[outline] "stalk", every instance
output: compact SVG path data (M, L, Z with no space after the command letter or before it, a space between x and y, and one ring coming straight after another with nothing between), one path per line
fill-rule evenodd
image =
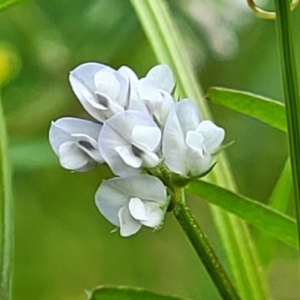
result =
M275 0L276 8L276 20L278 39L280 54L281 65L284 93L286 112L289 143L289 148L291 160L292 173L293 177L294 194L296 213L298 228L298 240L300 240L300 176L300 101L298 87L297 75L292 32L292 28L290 14L290 1L286 0Z
M11 179L11 174L10 165L8 157L8 150L7 137L4 117L1 102L0 100L0 299L7 300L11 300L11 285L12 263L13 237L13 214L12 216L13 209Z
M238 295L236 291L224 269L215 253L213 249L210 245L205 235L202 231L200 227L185 204L184 195L183 189L175 189L174 197L177 204L174 210L174 213L179 223L186 234L206 269L210 276L223 299L233 300L237 300L241 299Z

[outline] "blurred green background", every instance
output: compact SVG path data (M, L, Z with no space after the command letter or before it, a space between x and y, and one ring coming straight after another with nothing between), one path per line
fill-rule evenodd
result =
M165 293L172 293L197 299L220 299L215 289L172 214L168 214L163 228L154 234L148 229L142 229L137 235L130 238L122 238L116 233L109 233L114 228L99 213L94 204L94 194L107 170L101 167L87 173L72 173L61 168L48 144L47 138L50 121L65 116L88 117L71 91L68 81L68 72L83 62L95 61L110 65L115 68L125 64L134 69L142 77L157 61L128 0L57 0L47 1L37 0L15 6L0 13L0 82L2 86L2 99L7 119L14 173L13 182L15 201L15 253L13 289L14 300L86 300L84 290L103 284L133 285ZM221 86L254 92L282 101L282 89L275 26L274 22L257 19L246 6L246 1L230 0L169 0L170 9L184 37L185 44L204 91L211 86ZM266 203L287 156L286 136L278 131L249 118L212 105L216 123L227 130L227 142L236 141L227 151L241 193ZM265 267L265 273L274 299L294 300L300 299L299 274L296 251L278 242L275 249L273 262ZM189 204L225 265L226 261L205 202L191 198ZM292 14L299 67L300 47L300 8ZM287 212L293 216L293 206L291 201ZM253 230L253 237L257 237L257 232Z

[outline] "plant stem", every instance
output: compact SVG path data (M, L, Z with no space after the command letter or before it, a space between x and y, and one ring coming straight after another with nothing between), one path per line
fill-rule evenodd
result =
M10 166L8 158L8 150L6 130L3 112L1 102L0 100L0 223L0 292L0 299L7 300L11 299L11 284L12 262L13 236L12 201L11 174Z
M278 38L280 53L282 73L287 121L289 143L289 147L291 160L293 180L295 203L298 228L298 240L300 241L299 232L300 234L300 101L298 88L297 75L294 51L290 13L290 1L286 0L275 0L276 8L276 19Z
M183 189L179 188L175 188L174 194L176 205L174 213L179 223L185 232L201 260L223 299L233 300L236 299L241 299L238 295L224 269L215 253L201 229L189 210L185 205Z

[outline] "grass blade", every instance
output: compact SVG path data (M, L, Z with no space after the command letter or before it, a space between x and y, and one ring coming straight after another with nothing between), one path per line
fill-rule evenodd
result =
M212 102L246 115L257 119L273 127L283 131L287 131L286 119L285 114L285 108L283 104L277 101L250 93L234 90L222 88L210 88L207 93L206 98Z

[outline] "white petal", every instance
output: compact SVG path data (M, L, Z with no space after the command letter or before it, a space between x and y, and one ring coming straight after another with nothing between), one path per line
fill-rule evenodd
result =
M143 167L148 168L152 168L156 167L159 163L160 161L159 157L154 153L149 151L146 151L141 154L142 162Z
M122 66L118 71L124 78L128 78L129 79L130 87L130 97L129 104L127 108L129 110L135 110L147 113L148 114L149 113L148 109L145 104L140 98L139 94L138 93L138 88L139 80L137 76L130 68L126 66Z
M195 131L188 131L186 137L186 143L190 148L199 153L200 157L203 157L204 149L204 140L203 136L199 133Z
M119 183L120 178L114 178L109 180L102 182L95 195L95 199L96 205L105 218L109 220L113 224L120 227L118 212L122 206L128 207L129 196L123 192L122 188Z
M165 163L170 170L176 173L181 174L185 174L186 169L185 162L186 151L185 138L176 113L175 107L173 107L166 121L163 133L162 150L163 155Z
M71 73L69 77L70 82L73 90L75 94L84 108L91 116L100 121L104 121L105 119L102 115L102 111L96 108L91 104L96 103L97 103L97 99L95 97L94 90L88 90L80 81L80 80Z
M119 105L124 109L128 104L129 96L130 94L129 77L127 74L125 77L119 72L111 68L107 67L95 74L95 84L97 91L101 92L101 94L106 94L113 101Z
M147 220L142 221L146 226L155 227L162 223L164 212L158 207L167 205L167 198L166 189L160 180L155 177L147 175L140 175L136 176L114 178L103 182L97 191L95 197L96 204L100 211L110 222L119 227L121 227L121 236L128 236L137 232L141 226L141 222L135 219L136 218L140 220L146 218Z
M104 68L95 74L94 79L94 83L97 90L104 94L106 94L113 99L117 98L120 92L120 85L115 75L118 72L105 68Z
M127 146L119 146L115 148L115 150L120 156L125 164L133 168L140 168L142 164L142 159L138 157L134 154L130 145L125 145Z
M150 112L154 116L161 126L163 126L166 120L167 116L171 109L174 103L172 96L168 93L158 88L154 85L152 81L147 78L142 78L139 83L139 94L141 98L144 101Z
M132 217L137 220L143 220L143 221L147 220L147 213L145 205L142 200L136 197L134 197L130 199L129 204L129 210Z
M49 132L49 140L54 152L58 155L59 146L63 143L67 141L74 140L69 136L77 133L84 134L91 137L92 139L97 140L101 129L102 125L90 121L74 118L61 118L56 121L51 123L51 126Z
M161 137L161 131L158 127L154 127L138 125L133 128L132 133L132 143L143 147L141 148L149 151L155 151L157 150L160 143Z
M118 71L123 77L128 77L130 82L131 88L136 88L139 80L137 76L134 71L130 68L126 66L123 66L119 68Z
M162 99L161 92L160 94L160 89L155 86L155 85L150 79L146 78L142 78L139 82L138 89L139 95L141 99L145 100L149 100L150 102L149 108L155 109L151 107L150 106L152 101L153 105L153 106L157 103L161 103Z
M225 135L225 133L224 129L217 126L213 123L212 122L207 120L208 121L202 121L198 127L197 128L197 132L199 132L204 138L204 142L206 150L210 153L214 151L217 147L219 147L223 140Z
M198 109L194 102L188 99L185 99L175 104L176 110L176 111L180 125L184 134L185 134L190 130L195 130L199 124L200 122L200 118Z
M91 159L89 158L87 154L86 154L78 148L74 142L64 142L59 148L59 160L61 165L65 168L71 170L75 170L80 169L87 165Z
M120 225L120 232L121 236L126 237L127 237L134 234L138 232L141 227L142 226L140 222L132 218L127 208L122 207L119 211L118 214Z
M173 75L171 70L168 65L161 64L163 65L158 65L154 67L147 73L146 78L152 81L154 85L158 88L170 93L173 91L175 85Z
M204 153L202 157L199 154L199 153L191 149L187 149L186 164L186 170L187 170L185 175L190 176L199 176L209 170L212 164L212 158L210 154L208 153Z
M92 92L95 90L94 79L95 74L104 68L111 68L107 66L102 64L96 63L85 63L81 65L80 65L70 72L70 77L74 77L90 91ZM71 81L71 85L73 89L77 87L73 87L73 85Z
M77 139L78 139L76 143L77 147L87 154L94 160L99 163L104 163L104 161L101 155L100 154L98 147L98 143L94 140L89 137L89 136L82 134L73 134L72 137L74 137Z
M100 153L103 158L107 163L111 169L113 173L119 176L123 176L132 175L139 173L140 171L139 169L133 168L127 165L124 161L120 155L115 149L122 146L126 147L131 146L126 139L126 136L122 136L115 130L110 126L110 121L118 115L111 118L105 122L100 133L98 146L99 146Z
M160 226L158 225L162 224L164 217L164 213L157 203L155 203L147 201L147 203L145 200L145 206L147 213L147 219L145 220L141 220L141 223L146 226L154 228Z
M175 103L174 100L171 95L165 92L163 92L161 93L163 100L161 104L160 110L159 121L160 125L163 127L170 112L172 108Z
M161 181L157 178L153 176L147 175L135 175L137 176L120 177L111 179L103 182L98 190L96 195L102 196L102 201L109 203L114 203L119 200L116 199L124 196L125 202L130 200L129 199L133 197L137 197L143 200L146 200L161 204L165 204L167 200L166 188Z
M96 88L94 82L94 77L96 73L105 68L111 68L104 65L96 63L86 63L79 66L70 72L69 79L72 88L75 94L85 109L91 116L100 121L104 121L105 119L100 111L90 104L97 102L97 100L94 93Z
M105 110L104 115L105 115L107 119L114 115L115 114L125 109L124 108L120 103L119 103L107 95L98 91L94 92L97 96L99 102L103 104L95 103L93 105L94 107L99 109L101 110Z
M114 173L119 176L125 176L140 173L140 169L133 168L124 163L124 161L116 151L115 152L116 147L123 146L132 146L132 131L135 126L139 125L143 126L147 126L157 128L157 126L154 121L150 119L148 115L141 112L135 111L125 111L119 113L107 120L104 124L99 137L99 147L101 155L108 164Z

